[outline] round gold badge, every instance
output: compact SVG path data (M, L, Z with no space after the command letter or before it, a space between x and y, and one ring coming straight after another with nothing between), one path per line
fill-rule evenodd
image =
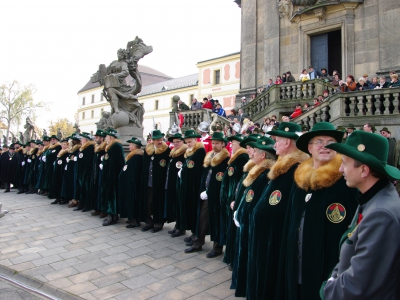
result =
M105 154L104 157L105 160L108 160L109 156L108 154Z
M229 167L228 172L228 176L232 176L234 173L234 168L233 167Z
M82 158L83 157L83 153L80 153L79 156L79 158Z
M216 174L216 178L218 181L222 181L223 179L224 173L223 172L219 172Z
M276 205L280 202L282 198L282 193L278 190L276 190L272 192L269 198L269 204L272 205Z
M284 130L286 131L284 132L288 132L290 130L287 126Z
M194 161L190 160L187 162L187 167L189 168L193 168L195 165Z
M357 147L357 149L358 151L363 152L365 149L365 145L361 144L360 143Z
M265 145L266 143L267 142L263 141L262 144Z
M181 169L183 164L181 161L178 161L176 164L176 168Z
M159 163L161 167L165 167L167 163L166 160L162 159L162 161L161 159Z
M333 223L338 223L342 222L345 218L346 214L346 210L344 206L342 204L338 203L331 203L333 204L329 205L326 211L326 215L329 221L330 221Z
M246 202L251 202L253 200L254 196L254 192L253 190L249 190L247 194L246 195Z

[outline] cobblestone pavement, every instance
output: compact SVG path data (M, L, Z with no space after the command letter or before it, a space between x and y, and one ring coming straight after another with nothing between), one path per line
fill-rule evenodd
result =
M15 189L5 195L1 189L0 201L9 213L0 219L0 264L26 276L32 277L55 288L86 299L234 299L234 290L230 290L231 273L223 262L221 256L211 260L204 256L212 249L212 244L208 241L201 252L186 254L182 251L187 248L183 241L184 236L172 238L166 233L173 228L173 224L166 224L163 231L157 233L143 232L138 229L126 229L124 220L113 226L101 226L101 219L91 216L89 212L75 212L63 205L50 205L51 200L39 195L16 195Z
M46 299L41 297L27 291L0 278L0 300L35 300Z

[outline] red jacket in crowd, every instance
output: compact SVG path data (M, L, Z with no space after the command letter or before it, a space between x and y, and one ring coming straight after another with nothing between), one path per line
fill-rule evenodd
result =
M213 107L213 106L211 102L209 101L206 102L206 103L202 105L202 108L211 109L212 111Z
M302 113L302 112L301 108L296 108L294 112L290 115L290 118L293 119L301 115Z

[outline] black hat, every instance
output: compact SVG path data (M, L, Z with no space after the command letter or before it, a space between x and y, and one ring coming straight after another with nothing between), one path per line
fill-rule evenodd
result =
M59 138L55 135L54 134L50 136L49 139L49 140L53 138L59 140ZM45 140L45 139L44 138L44 140Z
M106 135L104 131L100 129L99 130L98 129L94 135L95 136L105 137Z
M44 140L42 141L50 141L50 137L46 136L45 134L42 139Z
M23 146L23 144L21 142L17 141L13 144L19 144L17 145Z
M4 143L3 148L9 148L9 146L5 144Z
M125 142L130 143L136 144L140 146L143 146L140 139L138 139L134 137L133 137L129 140Z
M85 138L91 140L92 140L92 138L90 134L91 133L83 132L81 133L80 134L80 138Z
M15 150L15 144L11 144L9 148L9 149L14 150Z
M177 133L173 135L171 135L168 139L168 141L171 142L175 139L177 139L184 140L183 136L181 135L183 134Z

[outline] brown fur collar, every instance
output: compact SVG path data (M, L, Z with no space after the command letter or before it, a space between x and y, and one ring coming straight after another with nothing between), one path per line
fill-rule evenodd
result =
M53 149L57 147L57 146L61 146L60 142L57 142L53 145L49 144L49 148L47 149Z
M211 151L206 155L203 163L203 167L206 168L211 165L211 167L213 167L217 166L224 160L228 157L231 156L226 148L223 148L221 152L217 153L213 158L212 156L214 152L215 151Z
M244 186L248 187L253 184L253 183L265 170L269 169L274 165L275 161L276 160L266 159L262 161L263 162L259 165L254 165L254 166L249 172L246 178L244 179L243 184Z
M310 157L309 155L304 152L300 150L295 150L295 151L285 156L280 156L277 161L271 169L268 174L268 178L272 180L273 180L284 174L286 174L291 167L296 164L304 161Z
M104 150L105 150L105 149L107 145L107 144L105 141L100 144L96 144L95 147L95 153L100 152Z
M37 146L33 147L35 148L31 148L28 154L29 155L31 155L36 154L36 153L38 150Z
M105 149L105 153L106 152L116 143L122 144L121 140L117 139L113 139L110 143L110 144L107 145Z
M244 165L243 169L244 173L246 173L250 171L255 165L253 161L250 158L249 161Z
M23 152L24 155L27 154L27 149L25 148L24 147Z
M242 148L239 149L239 150L234 153L228 162L228 165L232 164L239 155L246 153L246 149Z
M19 153L19 152L23 151L23 148L20 148L15 151L15 152Z
M172 149L169 156L172 158L178 157L179 156L185 153L188 148L189 147L185 144L184 144L178 149Z
M77 144L73 146L69 149L69 153L72 153L79 149L82 145L81 144Z
M131 158L135 155L143 155L144 153L145 152L141 149L136 149L132 151L127 155L126 160L126 162L130 160L130 158Z
M61 157L67 153L68 153L68 150L70 149L64 149L66 150L62 150L58 153L57 157Z
M338 181L343 175L339 172L339 168L341 164L341 155L337 155L334 159L326 164L314 170L313 163L313 159L311 158L301 163L298 167L295 172L295 181L298 186L302 189L308 191L309 189L316 190L329 187Z
M46 147L45 145L42 151L43 152L44 152L48 150L50 145L47 145Z
M165 142L162 142L162 144L161 148L155 148L154 144L152 143L148 144L145 149L147 155L151 155L156 154L156 155L164 153L169 147L168 146Z
M85 149L91 145L95 145L95 142L93 141L87 141L83 146L82 144L79 150L81 152L85 150Z
M185 153L184 157L187 158L193 155L198 149L203 148L204 148L204 147L203 143L199 142L198 141L192 149L190 149L188 148Z

